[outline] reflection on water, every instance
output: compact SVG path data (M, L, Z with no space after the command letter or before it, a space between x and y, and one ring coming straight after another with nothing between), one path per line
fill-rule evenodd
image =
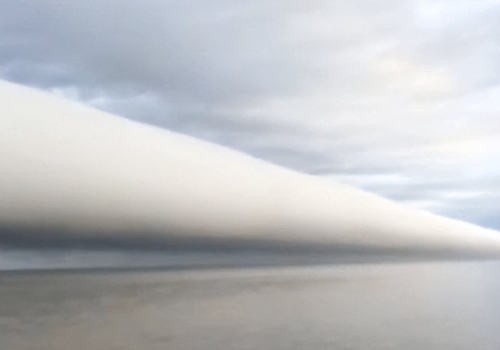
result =
M68 350L91 349L187 349L191 350L250 349L500 349L500 263L438 263L361 265L322 267L200 271L65 273L0 274L0 349L33 349Z

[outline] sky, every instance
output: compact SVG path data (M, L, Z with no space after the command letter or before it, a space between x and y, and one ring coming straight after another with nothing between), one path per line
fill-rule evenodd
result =
M95 108L220 144L288 168L320 177L327 181L345 183L376 193L400 203L500 230L498 207L500 200L500 70L500 0L431 0L273 1L129 0L73 1L53 0L25 1L0 1L0 79L43 89L53 94L79 101Z

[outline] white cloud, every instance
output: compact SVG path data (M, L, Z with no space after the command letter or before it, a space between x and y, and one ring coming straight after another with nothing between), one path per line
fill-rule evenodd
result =
M360 251L390 251L427 253L450 252L481 254L500 253L500 235L495 231L401 206L367 192L282 168L235 151L189 137L124 119L12 84L0 82L0 143L0 243L12 243L15 239L39 243L56 239L63 241L83 239L146 240L190 240L191 244L205 244L214 240L224 245L258 244L264 246L291 248L336 249L348 248ZM375 183L400 183L406 181L395 175L370 179ZM9 230L20 233L18 237L9 236Z
M500 174L499 155L500 125L498 121L500 74L500 8L497 1L462 0L458 1L378 1L360 0L345 2L317 1L210 1L189 0L180 2L103 0L98 2L45 0L33 2L4 2L0 4L0 75L7 79L43 88L109 111L210 140L304 172L353 178L362 187L402 201L400 194L415 189L407 203L435 203L440 212L457 218L464 214L451 199L436 195L436 183L450 191L470 191L486 182L493 184L487 191L498 195L498 186L484 179ZM483 210L471 209L466 219L484 224ZM407 179L405 184L384 182L385 174ZM485 196L480 196L489 209L494 211L494 204Z

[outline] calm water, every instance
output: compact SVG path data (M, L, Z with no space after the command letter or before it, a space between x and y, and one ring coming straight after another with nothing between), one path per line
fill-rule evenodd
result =
M188 350L255 349L468 349L500 349L500 263L484 262L468 263L432 263L260 269L152 272L133 272L0 274L0 349L32 349L63 350L96 349L184 349Z

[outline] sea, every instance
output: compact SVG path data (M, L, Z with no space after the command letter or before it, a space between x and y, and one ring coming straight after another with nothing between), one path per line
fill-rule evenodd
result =
M368 263L313 266L192 269L161 269L129 270L125 269L17 271L0 271L0 350L84 350L92 349L133 350L215 350L364 349L371 350L394 349L419 350L496 350L500 349L500 261L474 261L448 262Z

